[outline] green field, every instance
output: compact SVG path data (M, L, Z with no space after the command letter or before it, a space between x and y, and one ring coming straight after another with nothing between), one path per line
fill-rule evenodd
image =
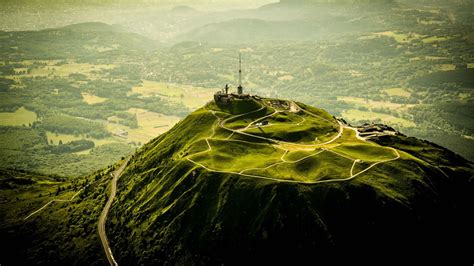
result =
M103 98L89 93L84 92L82 93L81 93L83 97L83 101L90 105L94 104L101 103L107 100L107 98Z
M67 134L60 134L47 131L46 134L49 143L54 145L58 145L61 140L62 143L66 143L71 141L85 139L94 141L96 147L107 144L119 142L124 142L122 139L114 137L110 137L102 139L89 138L82 136L78 136Z
M405 43L410 42L414 40L420 39L422 36L422 35L415 33L402 33L391 31L386 31L384 32L379 32L374 34L377 36L384 36L393 38L396 41L400 43Z
M423 43L427 43L427 44L435 42L447 41L449 38L450 37L438 36L430 36L432 37L425 38L421 41L423 41Z
M192 110L194 110L202 106L210 100L217 89L213 89L170 83L166 83L143 80L142 86L133 87L129 95L136 94L140 95L142 97L152 97L157 96L162 97L173 102L182 103L187 107Z
M115 120L110 118L106 126L107 129L110 133L115 134L118 132L123 131L128 133L126 139L121 139L130 142L140 143L143 144L167 131L175 125L181 118L177 116L167 115L157 113L149 111L144 109L138 108L131 108L126 112L136 115L138 126L137 128L131 128L128 126L113 122Z
M379 101L361 98L360 97L338 96L337 100L352 104L356 107L363 107L371 109L374 108L385 108L395 110L405 110L414 106L414 104L403 104L386 101ZM386 94L406 97L409 97L410 93L404 90L399 88L384 90L382 90L388 93Z
M26 108L22 107L12 113L10 112L1 112L0 115L0 125L7 126L20 126L25 125L27 126L37 120L37 116L35 113L25 109Z
M417 125L414 122L401 118L386 114L369 111L363 111L354 109L350 109L343 112L341 116L350 121L356 122L365 120L368 121L374 121L379 118L381 122L386 124L395 125L406 127L413 127Z
M456 66L453 64L440 64L435 66L435 70L444 71L451 71L455 70Z
M66 77L72 74L76 74L80 73L85 75L92 79L96 79L101 77L101 74L96 74L102 70L112 69L116 67L115 65L96 64L82 63L77 63L72 61L67 64L56 66L58 65L50 65L42 67L34 68L30 74L24 75L27 77L46 77L50 78L57 77Z

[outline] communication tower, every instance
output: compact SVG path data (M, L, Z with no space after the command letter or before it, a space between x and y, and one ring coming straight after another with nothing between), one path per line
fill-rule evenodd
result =
M237 89L238 89L238 95L242 95L243 94L242 79L242 70L241 57L241 53L239 53L239 85Z

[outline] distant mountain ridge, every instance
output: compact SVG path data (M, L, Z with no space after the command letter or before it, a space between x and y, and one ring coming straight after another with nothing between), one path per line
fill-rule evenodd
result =
M66 30L78 32L126 32L126 31L122 26L116 25L111 25L101 22L82 22L84 23L73 24L59 28L57 29L60 30Z
M178 37L173 41L178 42L188 40L206 42L229 43L240 43L271 40L312 39L318 39L320 32L317 27L313 26L311 22L298 20L286 21L269 21L258 19L248 19L240 18L218 23L213 23L193 30Z
M393 1L331 1L293 1L289 0L265 5L242 16L241 18L232 18L196 27L174 38L172 42L189 41L196 41L210 43L214 42L221 43L248 43L266 41L309 40L325 40L349 34L382 30L385 22L380 20L379 15L390 11L397 3Z
M285 4L304 4L315 3L334 4L387 4L396 2L393 0L280 0L280 3Z
M17 48L10 50L6 50L2 58L10 58L11 60L34 59L53 59L69 57L74 57L78 55L85 55L99 57L104 57L106 54L118 49L128 52L141 51L152 49L156 46L155 42L138 34L124 31L122 27L99 22L88 22L84 23L74 24L65 27L35 31L0 32L0 37L4 36L9 39L8 46ZM96 48L98 47L106 47L105 51Z

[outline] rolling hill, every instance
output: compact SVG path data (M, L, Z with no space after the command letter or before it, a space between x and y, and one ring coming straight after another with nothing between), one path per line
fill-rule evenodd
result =
M257 9L244 11L231 15L227 19L223 18L212 23L197 25L187 32L180 34L174 38L172 42L191 41L196 41L208 43L250 43L266 41L293 41L326 40L343 36L347 34L353 34L381 30L391 23L390 12L392 4L387 4L383 1L366 2L350 1L346 2L308 1L282 1L282 2L265 5Z
M321 4L319 3L328 4L390 4L396 1L392 0L280 0L280 3L285 4Z
M104 58L117 54L117 51L131 53L138 51L146 51L155 48L154 42L140 35L124 31L121 27L98 22L86 22L67 26L60 28L35 31L0 32L0 39L6 39L9 41L0 44L0 57L14 61L18 60L31 59L43 60L82 57L93 58L97 59Z
M359 135L358 130L338 120L323 110L294 102L271 99L252 98L245 100L236 100L229 104L210 103L188 116L170 131L147 144L134 155L119 182L119 196L112 210L108 230L116 259L121 263L162 264L222 264L253 261L277 261L282 258L307 259L340 252L369 250L389 255L396 247L410 253L421 245L432 251L443 249L446 255L452 251L465 256L461 239L473 234L469 224L468 209L472 208L473 191L472 164L459 156L439 146L392 132L367 139Z
M287 21L269 21L258 19L250 19L243 18L239 19L234 19L227 21L209 24L198 28L179 36L175 40L176 42L188 40L206 42L229 43L239 43L274 40L297 40L302 39L307 40L317 38L320 31L316 27L312 27L311 23L299 20Z
M321 109L291 101L243 96L227 101L211 102L192 113L167 132L145 145L127 160L72 184L44 177L25 178L25 174L10 172L2 174L0 196L6 197L16 190L21 198L9 203L3 201L0 206L8 219L0 228L1 235L11 243L6 261L19 263L60 264L68 263L101 264L105 261L96 230L98 216L105 203L109 173L122 164L127 164L119 180L116 197L108 215L106 231L115 260L122 265L202 264L209 265L256 262L269 263L283 260L305 261L343 254L363 254L367 252L381 255L403 257L411 254L421 258L427 255L466 257L470 254L465 242L473 237L471 209L474 201L473 164L458 155L435 144L406 136L388 127L377 125L354 128ZM56 197L67 200L40 207L52 198L50 186L43 186L46 181L65 187ZM40 193L42 183L44 192L38 197L26 193L34 188L35 193Z

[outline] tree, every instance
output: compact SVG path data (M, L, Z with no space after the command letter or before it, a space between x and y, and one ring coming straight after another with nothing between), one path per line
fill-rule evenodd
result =
M62 145L63 144L62 140L59 140L59 145Z

